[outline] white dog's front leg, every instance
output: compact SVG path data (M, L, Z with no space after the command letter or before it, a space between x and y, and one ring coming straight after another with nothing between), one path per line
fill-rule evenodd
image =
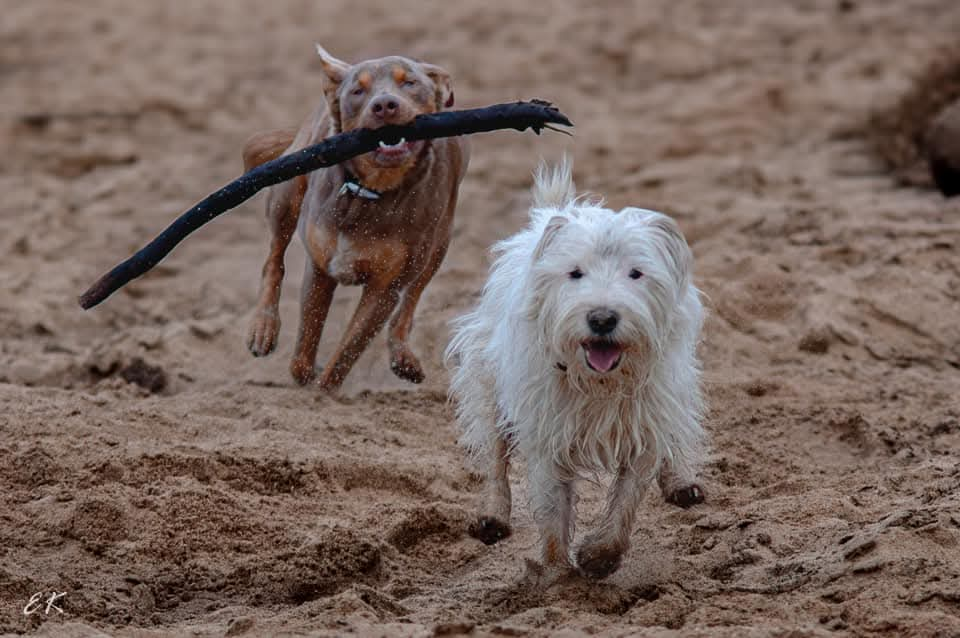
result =
M542 563L547 570L565 570L571 568L569 547L574 528L573 503L573 481L561 478L559 470L551 464L532 464L529 471L530 481L530 497L534 518L539 527L542 541Z
M600 526L583 541L577 553L577 565L586 576L598 579L604 578L618 569L623 555L629 547L631 534L637 510L647 487L647 482L642 480L636 470L628 469L620 469L609 490L605 511Z

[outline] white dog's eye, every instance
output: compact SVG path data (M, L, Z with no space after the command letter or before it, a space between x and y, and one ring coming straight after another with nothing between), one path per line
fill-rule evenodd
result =
M366 90L362 87L356 87L352 92L353 95L356 96L362 95L365 91Z
M417 84L417 81L414 79L408 79L403 82L403 85L408 87L413 86Z
M630 278L636 280L636 279L640 279L643 275L643 273L639 270L635 268L630 270L629 275Z
M568 273L570 278L573 279L579 279L583 277L583 273L579 268L575 268L574 270Z

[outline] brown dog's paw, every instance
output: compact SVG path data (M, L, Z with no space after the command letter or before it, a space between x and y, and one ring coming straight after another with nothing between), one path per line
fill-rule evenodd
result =
M324 392L335 394L341 387L346 377L347 372L343 372L343 368L338 367L331 362L316 376L315 385Z
M704 502L706 497L703 490L698 484L692 484L688 486L674 490L666 496L666 501L672 504L685 509Z
M249 327L247 337L247 347L253 356L258 357L266 356L273 352L277 345L280 323L278 313L274 311L258 311L254 314Z
M421 365L416 356L406 348L400 348L391 354L390 367L394 374L400 378L411 382L417 384L421 383L425 378Z
M295 358L291 363L290 370L291 375L298 385L306 385L316 378L316 372L313 364Z
M492 516L481 516L468 527L468 534L487 545L492 545L510 536L512 531L509 525Z
M606 545L595 545L586 543L577 551L577 564L582 574L586 577L599 580L608 576L614 572L620 567L623 553L623 549Z

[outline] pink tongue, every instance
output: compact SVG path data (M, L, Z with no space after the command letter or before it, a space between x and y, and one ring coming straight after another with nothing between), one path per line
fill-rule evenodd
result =
M621 348L610 345L596 345L586 347L587 360L593 369L600 372L608 372L616 363L622 352Z

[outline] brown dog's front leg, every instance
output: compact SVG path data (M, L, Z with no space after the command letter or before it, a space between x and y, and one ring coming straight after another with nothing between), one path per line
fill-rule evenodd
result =
M398 285L394 282L384 285L378 282L370 282L365 285L359 304L337 349L324 370L318 383L324 390L335 390L339 387L363 351L383 326L397 305L400 294Z
M312 262L307 262L301 295L301 317L294 357L290 366L291 375L300 385L304 385L312 380L315 375L314 367L318 346L336 287L337 282Z

